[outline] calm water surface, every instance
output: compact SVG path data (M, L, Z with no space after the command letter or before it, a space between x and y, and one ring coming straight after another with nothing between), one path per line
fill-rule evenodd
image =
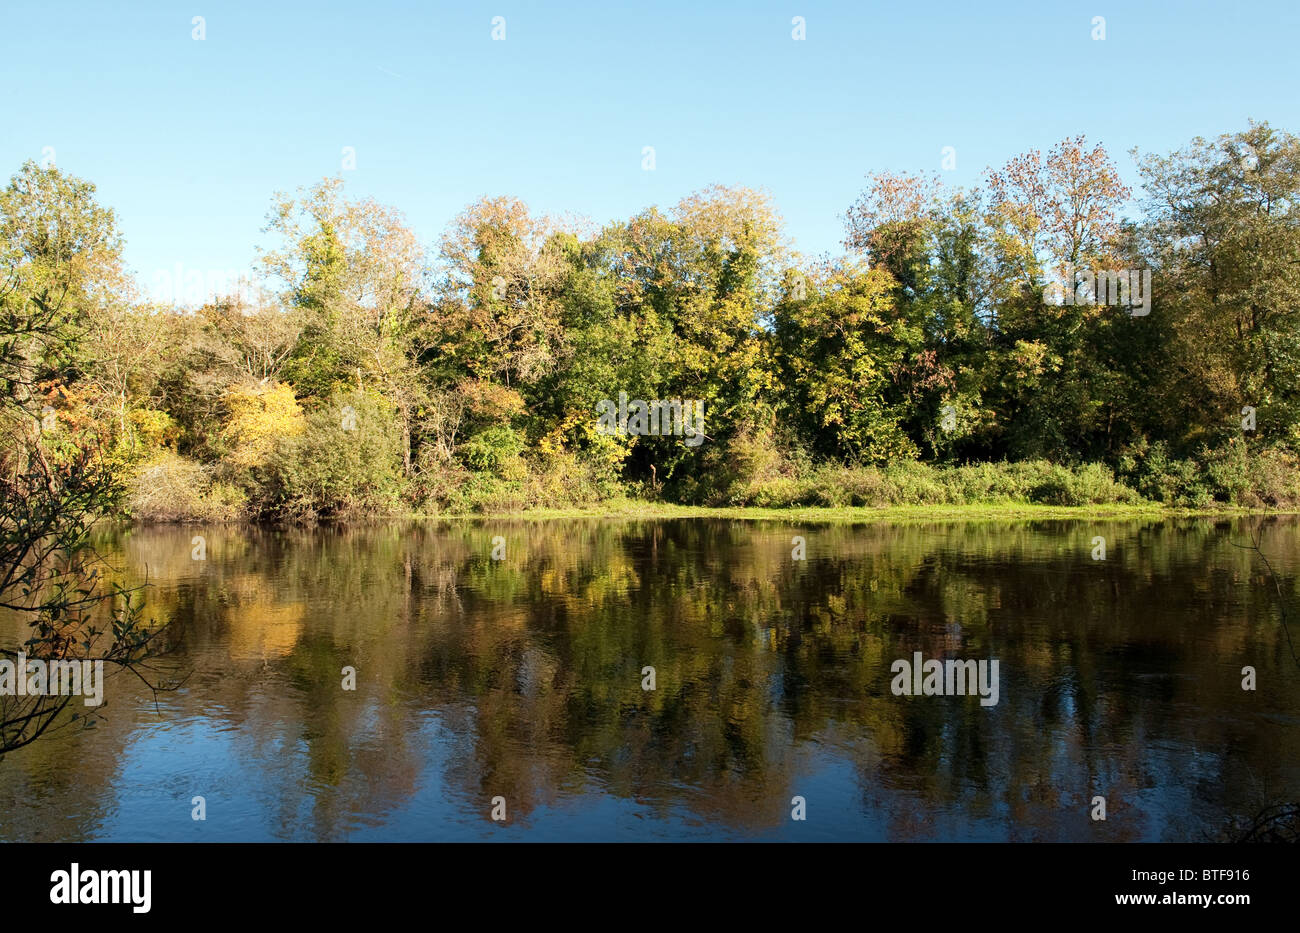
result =
M147 615L171 621L179 646L171 661L190 676L181 689L155 697L129 674L110 677L102 720L93 731L67 731L0 760L0 840L590 840L609 839L938 840L1205 840L1269 803L1300 799L1300 676L1281 624L1277 594L1257 554L1236 547L1261 520L1184 520L823 525L721 520L435 523L289 532L239 527L139 529L108 534L98 548L125 581L148 581ZM918 651L928 658L999 659L999 703L984 708L976 697L895 697L889 665ZM1300 575L1300 522L1288 516L1263 522L1263 546L1293 607ZM1105 823L1088 819L1093 795L1109 802ZM807 538L807 561L791 560L793 535ZM1241 668L1256 668L1259 689L1243 692ZM193 535L206 536L207 560L191 559ZM206 797L207 821L191 820L193 796ZM807 820L790 820L792 797L805 798ZM490 819L495 796L505 797L508 821ZM342 690L342 667L356 667L356 691ZM642 690L642 667L654 666L658 689ZM1091 559L1095 535L1107 538L1106 560ZM505 537L506 559L490 559L494 535Z

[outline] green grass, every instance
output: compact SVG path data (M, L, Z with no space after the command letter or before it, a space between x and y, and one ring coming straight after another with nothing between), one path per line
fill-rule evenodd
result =
M933 521L937 520L1074 519L1161 517L1260 514L1292 514L1288 511L1235 508L1226 506L1208 509L1173 508L1154 503L1075 506L1056 506L1032 503L1005 503L871 507L803 507L781 508L737 507L704 507L619 500L587 508L542 509L498 512L446 513L418 517L434 519L463 520L511 518L529 520L584 518L670 519L677 518L720 518L831 523Z

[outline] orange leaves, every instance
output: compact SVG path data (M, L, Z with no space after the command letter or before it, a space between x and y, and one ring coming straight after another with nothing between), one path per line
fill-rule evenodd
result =
M525 405L523 397L515 390L491 381L480 379L465 379L457 387L457 393L463 397L469 411L473 416L490 421L507 421L515 416L523 413Z
M932 213L933 205L943 187L938 179L903 173L879 172L869 176L869 187L848 210L846 217L848 232L844 242L846 247L863 252L871 252L887 262L895 253L905 248L921 231Z
M1107 260L1120 230L1118 211L1132 193L1121 181L1117 169L1102 144L1087 150L1083 135L1056 143L1045 159L1037 149L1011 159L1002 169L986 173L990 196L989 219L1006 257L1025 279L1034 279L1041 266L1098 263Z

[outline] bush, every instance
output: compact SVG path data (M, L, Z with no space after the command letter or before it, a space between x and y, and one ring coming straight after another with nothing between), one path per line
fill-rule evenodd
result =
M742 498L742 503L758 507L771 508L780 508L815 504L815 486L806 479L792 476L778 476L752 484Z
M457 513L515 511L537 508L563 508L588 506L623 497L625 492L613 467L596 459L564 452L541 457L518 457L508 478L483 472L475 472L459 461L439 462L428 452L421 455L415 485L415 501L421 510L432 513L445 512Z
M404 481L402 474L401 433L388 402L360 391L333 395L329 405L309 415L303 433L281 438L268 463L269 479L261 507L264 513L295 521L311 521L327 517L355 517L388 514L401 510Z
M1208 507L1217 503L1246 508L1269 508L1288 509L1300 506L1300 463L1294 453L1282 448L1253 446L1241 438L1234 438L1217 448L1202 447L1195 458L1173 458L1163 443L1130 448L1120 457L1120 473L1143 494L1165 504L1187 507Z
M1274 448L1250 450L1245 440L1235 439L1218 450L1203 450L1200 455L1204 463L1204 484L1215 499L1242 507L1294 508L1300 505L1300 463L1294 454L1284 449Z
M667 490L677 501L696 502L719 506L740 504L748 500L755 489L779 480L784 476L782 454L770 432L765 429L747 428L723 443L707 444L692 456L699 464L683 464L678 473L678 480Z
M1028 499L1033 502L1064 506L1080 506L1094 504L1125 503L1140 501L1140 496L1132 489L1116 481L1110 469L1101 463L1086 464L1074 469L1052 464L1036 463L1026 465L1040 469L1040 476L1028 491Z
M201 464L170 452L165 452L137 467L128 485L126 508L132 519L143 522L216 522L237 520L242 517L246 500L242 492L229 485L213 482L209 471Z
M1125 452L1120 459L1121 475L1146 498L1169 505L1190 506L1209 500L1209 492L1202 480L1200 465L1193 460L1172 458L1166 444L1162 441L1149 446L1143 445Z
M525 446L525 440L509 425L493 424L475 434L457 446L457 458L472 471L479 473L488 473L498 478L521 480L526 472L520 456Z
M234 477L243 482L251 482L250 472L262 467L272 456L282 438L300 435L306 429L306 421L291 387L283 383L273 383L269 385L231 385L226 389L225 402L228 412L220 437L226 447L224 462Z
M1294 453L1284 449L1265 449L1250 460L1250 494L1252 501L1244 504L1257 504L1280 509L1294 509L1300 507L1300 461Z
M1088 464L1073 469L1043 461L1013 463L990 463L953 467L937 467L915 462L899 462L883 468L824 464L804 471L804 475L780 475L754 482L732 497L732 504L769 507L814 506L835 507L881 507L907 505L980 504L1031 502L1053 505L1080 505L1141 502L1138 492L1116 480L1110 469L1101 464Z

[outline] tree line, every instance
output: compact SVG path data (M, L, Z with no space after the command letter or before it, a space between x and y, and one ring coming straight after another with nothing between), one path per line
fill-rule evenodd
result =
M485 197L463 210L436 245L422 243L395 208L349 196L338 177L273 201L254 296L218 296L192 311L153 303L124 270L117 221L86 182L28 162L2 193L0 363L9 447L0 466L12 474L38 453L50 463L93 457L112 482L106 508L135 518L304 520L415 511L430 513L591 504L621 498L718 505L822 505L1018 500L1071 504L1150 500L1187 506L1300 504L1296 451L1300 436L1300 142L1264 122L1138 161L1143 190L1130 192L1105 148L1078 137L1016 156L965 190L919 174L875 173L845 213L843 254L810 258L795 252L766 193L721 185L602 226L538 214L513 197ZM635 399L699 399L706 414L705 442L600 430L598 408L623 392Z

